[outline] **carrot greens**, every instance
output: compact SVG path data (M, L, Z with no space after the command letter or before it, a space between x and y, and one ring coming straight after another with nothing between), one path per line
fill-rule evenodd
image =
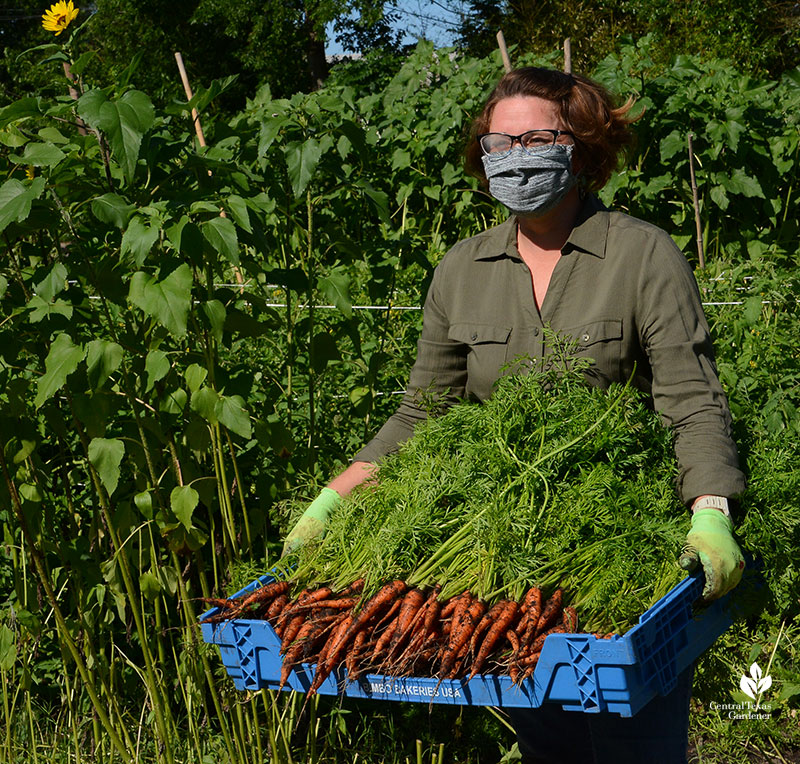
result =
M550 591L562 586L570 602L579 606L584 625L591 630L627 629L638 621L638 616L683 576L675 563L688 525L688 515L673 490L676 470L670 435L639 393L627 386L614 385L607 390L588 385L580 368L506 375L499 380L493 397L483 404L462 403L418 426L415 435L382 463L377 484L362 486L342 502L332 519L325 539L300 551L292 578L300 585L329 583L334 591L361 577L366 581L364 596L370 596L386 581L401 579L416 587L442 586L442 600L468 589L476 596L492 601L505 597L518 600L533 584Z

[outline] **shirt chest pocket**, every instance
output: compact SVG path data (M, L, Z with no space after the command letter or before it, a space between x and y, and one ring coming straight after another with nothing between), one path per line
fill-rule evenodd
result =
M511 327L491 324L459 323L451 325L448 331L448 338L464 345L466 350L467 372L466 392L468 397L475 397L483 401L491 395L493 385L500 375L501 368L507 361L509 339L511 332Z
M574 355L592 360L598 373L609 381L621 381L622 348L623 342L623 327L621 319L604 319L586 323L576 328L565 330L564 334L569 335L575 344Z

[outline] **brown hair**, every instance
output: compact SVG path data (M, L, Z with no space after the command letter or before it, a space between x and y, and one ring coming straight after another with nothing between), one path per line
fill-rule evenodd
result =
M630 117L630 112L634 104L632 96L623 106L615 106L612 96L602 85L585 77L537 67L525 67L508 72L499 82L488 98L481 113L473 122L469 142L465 151L465 169L486 184L486 178L481 159L482 153L477 136L488 131L494 108L499 101L513 96L535 96L558 104L560 116L567 130L573 133L576 141L574 157L583 167L581 176L588 191L597 191L605 185L633 143L634 137L629 125L641 116Z

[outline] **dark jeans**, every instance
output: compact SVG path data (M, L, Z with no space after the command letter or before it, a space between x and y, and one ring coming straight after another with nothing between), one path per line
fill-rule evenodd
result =
M633 717L625 718L613 713L591 714L564 710L557 704L546 703L537 709L507 709L517 735L523 764L683 764L687 761L689 708L693 671L692 666L678 677L678 685L666 696L657 696Z

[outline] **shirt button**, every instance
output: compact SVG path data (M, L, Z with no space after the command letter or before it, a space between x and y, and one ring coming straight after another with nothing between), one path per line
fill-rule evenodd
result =
M474 332L473 332L471 336L471 340L475 342L478 338L478 334Z
M588 342L590 338L589 334L585 333L582 336L582 341L584 342Z
M539 335L539 329L538 327L534 327L533 330L533 336L535 337Z

